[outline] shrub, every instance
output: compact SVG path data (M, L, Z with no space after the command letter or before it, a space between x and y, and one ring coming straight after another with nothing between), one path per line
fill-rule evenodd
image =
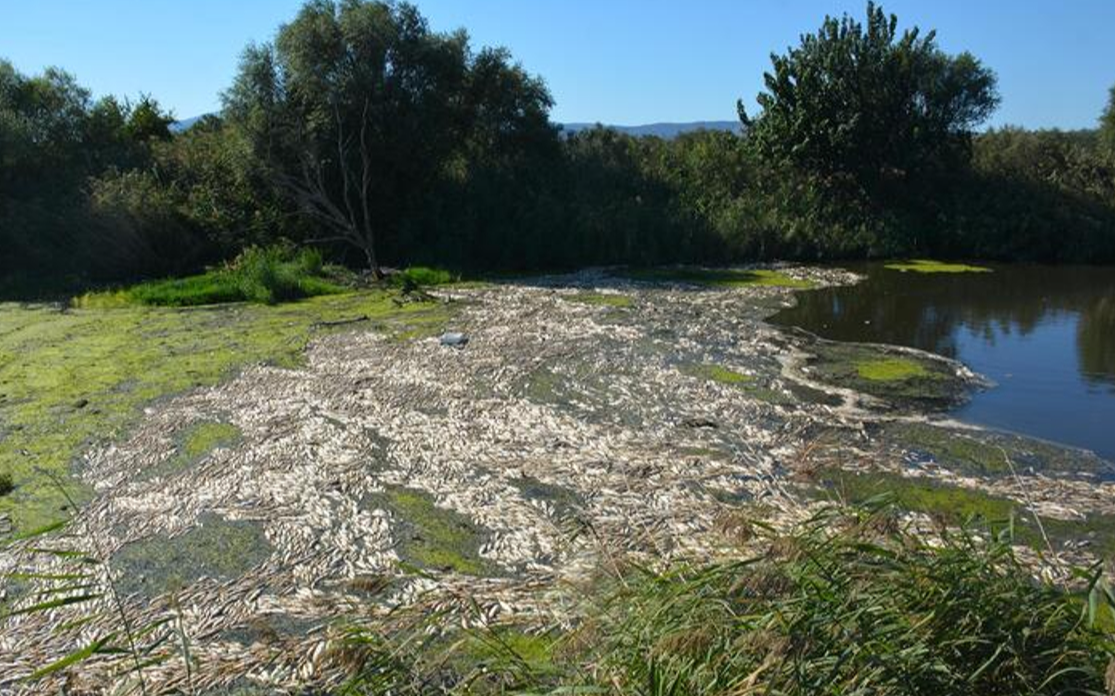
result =
M319 295L341 292L343 288L325 277L326 270L320 251L306 250L296 253L285 247L272 246L264 248L250 247L225 266L202 274L183 278L146 282L121 291L90 293L74 299L73 305L88 308L104 308L134 304L158 306L192 306L243 301L270 304Z
M6 473L0 473L0 496L4 496L10 494L15 488L14 482L11 475L5 472Z
M1077 592L1038 579L1014 555L1008 527L998 536L966 529L946 531L928 540L923 533L902 527L896 510L875 500L871 510L826 509L787 534L740 518L723 527L751 550L743 557L701 564L677 562L660 571L633 566L582 605L579 628L554 642L548 633L531 633L557 661L530 659L537 650L522 650L499 638L499 626L479 631L501 646L507 658L478 663L462 650L474 637L454 638L455 628L432 629L429 610L400 630L352 631L343 650L356 677L347 693L445 693L462 684L476 686L477 674L500 688L540 693L681 694L781 694L787 696L826 694L980 695L1105 693L1104 675L1115 654L1115 642L1105 628L1112 625L1112 593L1097 572L1076 571Z
M423 287L442 285L458 281L459 277L444 269L419 266L412 266L392 276L391 281L405 292L411 292Z
M795 533L784 537L759 528L766 537L758 555L742 560L698 566L678 565L662 573L642 571L629 578L610 600L598 624L596 657L604 667L605 681L624 685L623 692L706 694L751 693L798 695L833 693L974 694L986 695L1104 693L1104 674L1115 651L1115 641L1098 626L1110 620L1110 591L1093 576L1088 603L1054 585L1037 581L1015 557L1007 534L986 541L967 531L945 533L939 544L901 528L890 510L852 515L830 510L816 516ZM1081 610L1102 607L1103 617Z

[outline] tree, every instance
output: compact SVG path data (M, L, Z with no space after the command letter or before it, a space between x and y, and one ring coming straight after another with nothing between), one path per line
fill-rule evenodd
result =
M1100 135L1101 141L1111 153L1115 153L1115 86L1113 86L1109 93L1108 103L1100 119Z
M987 119L998 104L995 75L968 52L951 57L937 48L934 31L922 36L917 27L898 34L896 17L869 2L865 25L845 16L839 20L828 16L816 34L802 36L800 45L784 55L771 55L773 70L765 74L766 91L757 96L762 111L751 121L741 102L738 109L751 143L765 160L830 179L850 178L867 191L883 179L903 178L952 164L965 155L972 129Z
M396 229L423 189L437 175L458 143L463 119L459 101L467 71L467 39L463 33L444 35L432 32L413 5L357 0L314 0L306 4L293 22L282 27L274 44L246 50L235 85L225 94L226 116L249 133L257 152L267 161L276 185L306 214L315 219L326 232L317 241L342 241L360 249L371 272L380 275L378 248L382 238Z

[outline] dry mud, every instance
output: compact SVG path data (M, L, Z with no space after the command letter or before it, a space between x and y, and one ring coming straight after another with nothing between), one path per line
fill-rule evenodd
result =
M762 318L793 299L789 290L777 287L711 288L623 281L598 271L449 292L467 304L452 327L471 337L463 350L441 346L436 338L398 343L370 331L332 335L312 345L304 369L254 366L223 385L191 392L151 407L128 439L88 453L79 474L97 495L51 548L80 550L108 563L89 566L103 595L84 603L8 618L0 630L0 693L56 692L65 680L72 694L127 683L128 657L96 657L78 672L29 684L21 680L33 671L119 627L121 610L133 627L173 618L158 631L182 628L194 656L193 687L200 693L245 681L273 690L331 683L338 677L329 660L330 622L347 612L375 613L422 600L446 607L476 603L486 620L563 621L568 608L561 588L586 576L612 554L638 554L651 559L717 554L726 543L717 523L731 507L756 502L775 524L790 523L809 512L789 481L804 462L820 455L852 461L873 449L863 427L874 418L859 397L820 385L800 371L805 340L763 323ZM72 559L37 553L27 544L0 555L0 572L70 572ZM240 435L197 458L182 457L183 434L205 423L229 423ZM152 693L183 686L186 672L170 641L170 659L143 671ZM797 268L786 273L821 284L852 281L844 272ZM1111 492L1080 484L1083 505L1108 507ZM587 292L622 293L630 302L569 301ZM740 378L714 380L704 365L725 368ZM822 453L814 445L818 432L830 434ZM357 588L382 587L373 597Z

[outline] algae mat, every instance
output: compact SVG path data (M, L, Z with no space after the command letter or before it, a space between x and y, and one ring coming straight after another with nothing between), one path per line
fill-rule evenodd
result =
M387 292L366 292L316 298L279 306L237 305L188 309L136 308L85 310L43 305L0 304L0 474L9 473L15 486L13 492L0 498L0 514L10 514L19 530L55 521L67 513L66 493L80 502L89 496L69 475L86 447L120 438L142 414L142 408L167 395L216 384L247 364L265 362L283 366L296 366L308 340L328 329L327 322L361 317L390 330L412 333L442 325L450 311L445 305L413 304L397 305Z

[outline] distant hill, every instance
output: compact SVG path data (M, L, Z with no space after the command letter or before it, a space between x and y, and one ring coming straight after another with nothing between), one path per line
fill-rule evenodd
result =
M741 125L739 121L696 121L698 122L674 123L666 122L632 126L606 125L604 127L613 129L619 132L634 136L655 136L667 139L673 138L681 134L695 131L704 130L726 131L739 132ZM567 123L562 125L566 132L573 133L604 124L580 123Z
M676 123L665 122L631 126L609 125L603 126L633 136L655 136L667 139L673 138L681 134L701 130L730 131L739 132L741 124L737 121L698 121L694 122ZM202 119L204 115L175 121L171 126L171 132L181 132L186 130ZM566 123L560 124L566 133L574 133L603 124L587 123Z
M173 133L183 132L191 127L207 115L203 115L174 121L169 127L170 131Z

